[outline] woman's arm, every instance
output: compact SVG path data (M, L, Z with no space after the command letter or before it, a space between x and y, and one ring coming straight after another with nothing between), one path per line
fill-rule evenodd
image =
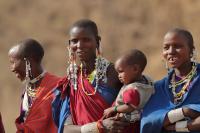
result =
M75 125L65 125L64 128L63 133L81 133L81 126Z
M163 127L166 128L171 125L172 125L177 122L184 119L185 117L183 110L183 108L178 108L176 109L170 110L165 117L163 124Z
M183 107L183 109L182 107L183 113L186 119L187 118L192 119L190 120L182 120L182 123L185 123L185 126L183 126L183 130L184 129L191 131L200 131L200 112L198 112L194 110L187 108ZM164 121L166 125L163 127L167 130L172 131L180 130L175 128L179 127L176 125L181 125L177 123L180 123L180 121L176 122L172 124L168 124L167 126L166 122L167 124L167 119L164 120L166 121Z
M111 117L103 120L102 121L102 127L101 131L102 130L105 132L119 132L117 133L123 132L124 128L130 124L127 122L116 120L116 118L115 117ZM93 133L97 132L98 133L99 131L97 124L97 122L91 122L93 123L89 123L82 126L74 125L65 125L64 128L64 132L62 133Z
M131 106L132 105L126 104L122 104L124 105L119 105L111 107L105 110L104 111L104 118L107 118L112 116L117 113L129 113L135 110L136 109Z
M191 131L200 131L200 112L198 112L194 110L187 108L183 108L183 111L185 116L190 118L191 120L192 121L188 121L187 126L187 128Z

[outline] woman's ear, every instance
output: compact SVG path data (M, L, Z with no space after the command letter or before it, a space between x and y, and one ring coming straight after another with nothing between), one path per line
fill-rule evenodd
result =
M98 45L97 47L98 49L100 44L101 38L100 36L99 36L97 36L96 39Z

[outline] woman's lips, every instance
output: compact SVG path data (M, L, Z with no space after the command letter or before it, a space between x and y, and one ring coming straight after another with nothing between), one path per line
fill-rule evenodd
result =
M169 59L168 57L168 62L171 64L173 64L177 62L177 57L170 57Z

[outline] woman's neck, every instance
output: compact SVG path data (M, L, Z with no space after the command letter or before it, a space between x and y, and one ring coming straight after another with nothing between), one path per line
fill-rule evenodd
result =
M86 62L82 62L83 68L86 69L86 74L90 74L95 68L95 61L96 63L95 59L92 59Z
M43 66L39 66L37 67L33 67L36 69L33 69L33 74L32 72L33 76L32 79L33 79L37 77L44 71L42 67Z
M192 63L190 62L188 62L182 65L178 68L175 68L175 72L176 76L178 76L182 78L183 78L188 75L188 74L192 69Z
M32 73L33 71L33 76L30 81L30 82L32 89L35 89L39 87L42 79L43 79L44 75L44 71L42 67L43 66L39 66L37 67L33 67L36 69L33 69Z

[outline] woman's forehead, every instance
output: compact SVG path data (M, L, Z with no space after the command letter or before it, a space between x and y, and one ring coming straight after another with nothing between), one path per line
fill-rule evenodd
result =
M12 47L9 51L8 55L18 57L20 56L20 52L18 44L17 46Z
M70 36L84 35L90 36L94 36L94 34L90 28L80 27L73 27L70 31Z
M164 43L177 41L180 42L187 42L187 38L181 34L179 34L174 32L171 32L167 33L164 37Z

